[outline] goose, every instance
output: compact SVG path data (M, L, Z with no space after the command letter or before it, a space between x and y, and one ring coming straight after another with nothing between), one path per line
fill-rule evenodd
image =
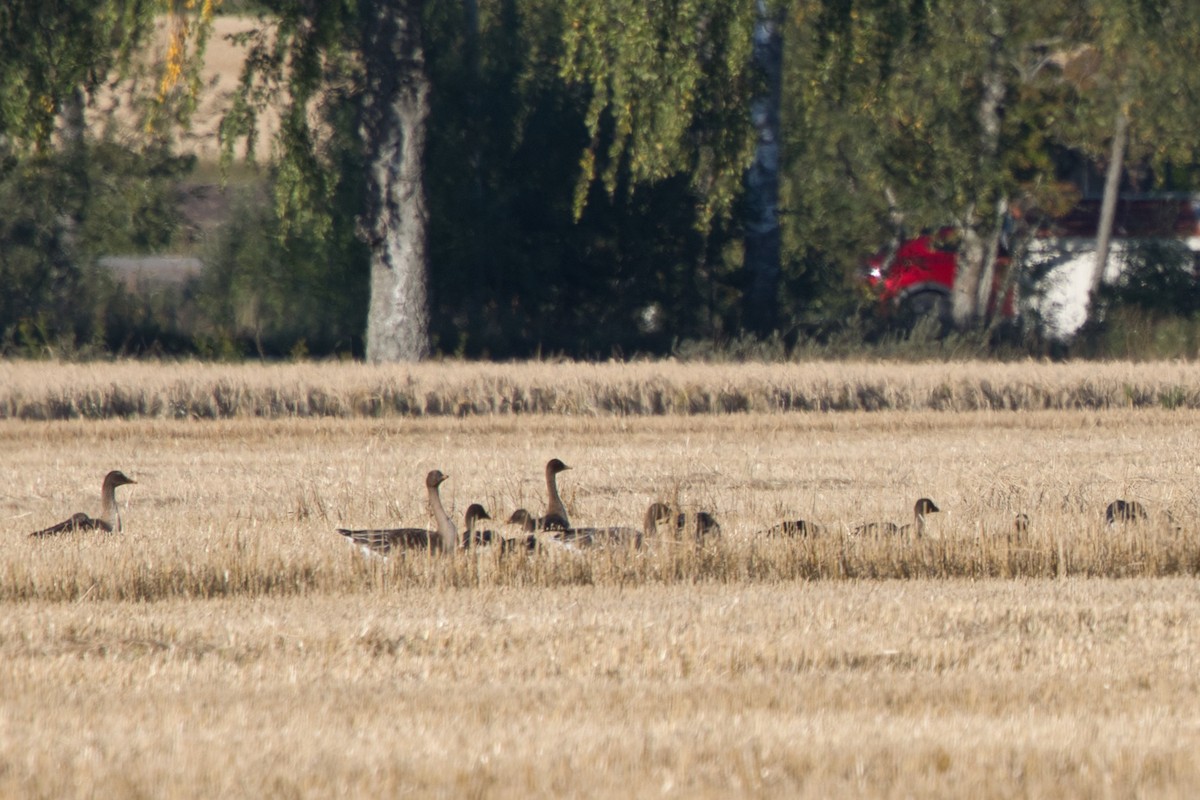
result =
M137 483L118 470L112 470L104 477L101 490L101 512L99 517L93 518L82 512L75 513L68 519L55 525L31 533L30 537L41 537L80 530L100 530L108 532L123 530L115 493L116 487Z
M538 521L537 528L545 530L566 530L571 527L568 514L559 494L556 481L556 475L571 468L556 457L547 462L545 469L548 499L548 504L545 516Z
M900 525L890 522L868 523L857 526L853 531L856 535L874 536L883 535L907 535L915 531L917 537L923 536L925 532L925 516L930 513L936 513L941 511L932 500L924 496L914 503L914 523Z
M683 512L675 513L667 503L654 502L648 508L643 520L643 533L645 538L658 537L660 529L665 528L672 538L678 541L689 535L697 541L703 541L707 536L719 537L721 533L720 525L710 513L701 511L691 513Z
M482 505L478 503L472 503L465 512L465 529L460 542L460 547L465 549L473 546L490 545L496 536L492 530L475 531L475 524L481 520L491 520L490 516Z
M801 519L785 520L769 528L761 534L768 538L784 537L789 538L802 538L821 535L825 532L824 527L815 523Z
M538 551L541 547L539 540L535 533L538 527L538 519L523 508L518 508L509 517L505 524L521 526L522 535L512 537L504 535L501 539L501 554Z
M555 457L546 463L545 476L547 486L548 504L545 516L539 518L523 508L519 508L508 518L508 524L520 525L527 532L542 530L564 531L570 528L569 516L557 488L556 475L571 468Z
M524 508L517 508L510 516L506 524L513 525L519 525L523 531L531 533L538 529L539 518L535 517Z
M569 528L565 530L557 530L552 532L552 539L565 545L580 548L586 548L609 545L641 547L643 542L643 532L634 528L618 526L609 527L589 527Z
M1119 524L1144 522L1149 518L1144 506L1136 501L1127 501L1123 499L1117 499L1108 505L1105 512L1106 523L1110 527L1114 527Z
M429 505L437 523L437 531L418 528L381 529L363 530L337 529L338 533L350 539L367 553L386 555L394 548L403 549L427 549L433 551L443 551L454 547L459 541L456 528L444 509L439 492L439 485L450 477L435 469L428 473L425 480Z
M1025 534L1029 531L1030 523L1030 518L1025 512L1017 512L1014 517L1014 533L1020 535Z

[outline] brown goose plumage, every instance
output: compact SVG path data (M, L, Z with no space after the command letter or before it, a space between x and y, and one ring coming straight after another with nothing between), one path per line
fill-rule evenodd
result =
M643 532L633 528L618 526L609 527L588 527L570 528L559 531L552 531L552 538L556 541L570 547L581 548L588 548L602 546L629 546L641 548L643 540Z
M547 462L545 469L545 478L547 487L548 503L546 514L541 517L535 516L522 507L514 511L508 520L508 524L520 525L527 533L543 530L556 531L564 531L570 528L570 520L564 504L559 494L556 479L557 474L570 469L564 462L556 458Z
M545 516L538 520L537 528L544 530L568 530L571 526L567 511L558 491L556 480L556 475L571 468L558 459L554 458L547 462L545 469L545 477L547 486L548 504Z
M460 548L469 548L473 546L491 545L496 538L495 532L489 530L475 530L475 524L481 520L491 520L490 516L481 504L473 503L467 509L464 516L465 524L465 529L460 541Z
M648 507L643 523L643 534L647 539L665 536L681 542L685 538L701 542L710 537L719 537L721 533L720 525L710 513L702 511L694 512L675 512L667 503L655 502Z
M439 552L452 549L458 545L459 539L456 528L444 508L440 497L439 485L449 478L437 469L428 473L425 481L430 509L437 523L437 530L416 528L380 529L361 530L337 529L338 533L348 538L367 552L387 555L394 549L418 549Z
M1105 510L1106 524L1111 527L1121 524L1134 523L1141 523L1147 521L1148 515L1144 506L1137 501L1129 501L1122 499L1118 499L1109 504Z
M763 531L760 535L770 538L801 538L819 536L824 534L824 527L812 522L801 519L783 521Z
M525 509L520 508L513 512L506 522L511 525L519 525L526 536L506 541L504 546L506 551L523 549L536 550L541 545L535 533L545 530L549 535L548 541L570 548L587 548L604 545L621 544L630 544L641 547L642 532L632 528L616 526L610 527L583 527L575 528L558 526L559 518L549 514L544 518L535 517ZM551 521L547 526L546 520Z
M68 519L55 525L31 533L30 537L42 537L81 530L122 531L122 525L115 493L116 487L137 483L118 470L108 472L103 481L101 492L101 512L99 517L93 518L82 512L75 513Z
M923 497L917 500L914 506L914 523L899 525L891 522L869 523L857 526L854 530L854 534L862 536L897 535L908 535L914 533L919 537L925 534L925 515L941 511L931 499Z

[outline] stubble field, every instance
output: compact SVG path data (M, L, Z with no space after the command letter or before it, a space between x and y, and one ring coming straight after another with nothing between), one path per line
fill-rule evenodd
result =
M326 796L330 794L505 797L548 796L1194 796L1200 784L1200 672L1198 411L1161 403L1032 410L906 408L889 410L632 413L658 379L663 395L753 397L769 368L614 367L586 372L608 399L537 413L481 413L497 394L548 399L527 385L552 375L558 401L579 387L574 365L507 366L505 386L432 365L413 372L333 367L304 373L182 366L134 373L6 364L0 391L0 453L7 477L0 496L0 794L32 796ZM430 468L450 474L442 495L456 520L476 501L498 518L546 503L541 466L553 456L572 465L559 482L575 523L636 525L653 499L714 512L725 535L701 549L664 543L644 551L561 553L502 559L495 552L366 560L333 531L338 526L429 525L421 479ZM967 397L962 381L986 381L995 397L1070 396L1046 368L920 366L899 379L894 365L846 367L842 397L879 385L901 397ZM125 533L32 541L24 534L81 510L97 513L99 478L118 467L139 482L119 490ZM1132 365L1072 377L1086 392L1186 397L1200 382L1186 364L1149 372ZM848 528L868 519L906 520L918 495L941 506L922 540L853 538ZM378 385L415 386L446 415L354 403L356 380L381 397ZM820 384L837 396L836 366L780 368L791 397ZM1150 523L1115 531L1104 527L1103 506L1120 496L1150 508ZM781 518L819 520L826 534L813 540L766 540L755 533ZM144 410L101 420L37 409L127 408L140 385ZM320 397L342 412L303 416L279 397ZM1030 516L1028 532L1012 530L1016 512ZM225 413L194 413L204 396Z

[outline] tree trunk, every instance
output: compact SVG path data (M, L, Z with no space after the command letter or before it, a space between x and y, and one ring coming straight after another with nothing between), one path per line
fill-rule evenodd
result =
M1112 231L1117 202L1130 121L1123 103L1117 113L1109 163L1107 169L1097 231L1097 245L1088 301L1089 313L1096 307L1099 293L1102 285L1111 246Z
M983 89L977 116L980 131L978 172L980 181L986 185L989 175L994 171L999 151L1003 107L1007 91L1003 70L1003 50L1005 31L997 9L993 5L990 10L988 62L982 81ZM963 221L963 245L960 249L953 293L952 313L955 326L961 330L973 327L980 319L981 282L988 259L995 257L993 241L998 242L999 230L988 230L986 244L974 216L978 205L973 202ZM990 220L987 226L994 227L996 221Z
M761 336L776 330L778 298L781 270L781 231L778 216L780 173L779 141L782 88L782 35L764 0L757 0L758 18L754 33L753 62L764 78L765 93L753 101L751 109L752 122L759 133L754 160L747 173L745 197L746 207L744 246L744 267L749 281L744 303L746 327Z
M1008 199L1002 196L996 203L992 224L985 242L979 282L977 286L976 299L976 309L985 309L985 321L990 324L994 315L1001 310L1002 297L997 295L995 267L999 254L1004 225L1004 219L1008 211Z
M428 354L427 250L427 215L423 176L429 86L421 43L421 3L416 0L383 0L365 7L363 14L362 49L364 58L365 88L361 124L367 167L367 204L359 229L370 247L370 296L366 340L366 357L373 362L416 361Z

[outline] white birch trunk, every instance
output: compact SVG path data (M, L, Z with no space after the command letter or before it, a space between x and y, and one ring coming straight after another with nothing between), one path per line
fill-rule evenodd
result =
M423 180L426 122L429 112L428 85L421 42L420 22L421 4L412 0L385 0L365 15L363 37L367 96L361 125L367 156L368 207L359 227L371 249L370 295L366 339L366 357L371 362L416 361L428 355L427 242L427 214Z

